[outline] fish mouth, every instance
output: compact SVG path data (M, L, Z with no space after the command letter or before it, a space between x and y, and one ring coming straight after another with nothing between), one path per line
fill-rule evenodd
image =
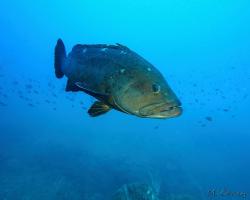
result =
M183 111L181 104L178 100L177 102L167 103L156 103L145 106L139 110L140 115L141 117L154 118L162 118L160 119L176 117L181 115Z
M165 109L161 111L160 110L159 117L160 118L165 118L176 117L182 114L183 110L181 106L173 106L171 107L167 108L169 109Z

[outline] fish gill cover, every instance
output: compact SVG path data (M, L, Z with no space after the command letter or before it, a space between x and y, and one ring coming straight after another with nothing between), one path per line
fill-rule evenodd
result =
M250 2L243 0L235 1L227 0L217 1L175 0L171 1L127 0L48 1L0 1L1 48L0 65L0 200L39 199L58 200L64 199L75 200L147 200L220 199L248 199L250 194L249 160L250 118L249 100L250 62ZM127 84L129 79L119 79L112 83L115 89L110 95L110 88L102 88L105 84L98 82L104 73L118 66L118 73L121 77L130 71L122 66L139 60L144 62L144 73L138 73L134 78L142 78L141 84ZM157 96L164 88L159 80L166 80L174 105L178 107L181 101L184 112L178 117L162 120L153 118L173 108L162 109L161 104L140 105L151 99L153 93ZM78 58L70 61L83 63L91 70L97 70L98 75L90 77L88 83L81 80L67 81L65 74L70 74L70 69L63 64L70 57ZM63 39L67 54L62 50L57 58L57 77L65 77L58 80L54 73L54 48L59 37ZM136 95L140 88L151 90L147 101L142 100ZM91 53L92 57L89 61L71 52L75 45L75 52L80 49L83 54ZM151 82L143 76L155 70L161 74ZM132 51L140 57L128 59L127 51ZM100 49L86 49L87 45L99 45ZM109 46L120 51L112 50L112 56L105 56L110 52ZM101 62L95 55L105 55ZM117 65L113 66L109 63L111 57ZM136 116L136 107L139 111L143 118ZM82 69L75 74L81 75ZM116 108L111 107L115 101ZM137 69L133 64L132 69Z

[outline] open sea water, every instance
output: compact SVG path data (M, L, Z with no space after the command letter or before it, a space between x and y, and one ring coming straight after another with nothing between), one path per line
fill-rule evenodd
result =
M160 200L184 200L223 199L227 200L250 199L250 39L250 1L246 0L153 0L65 0L59 1L39 0L35 1L1 0L0 5L0 162L0 200L149 200L142 197L130 198L126 196L115 199L114 194L122 187L137 184L146 184L152 187ZM63 38L68 53L75 44L111 44L120 43L127 46L138 53L159 69L181 101L184 113L178 117L165 120L140 118L113 110L106 114L95 118L89 117L87 110L95 100L82 92L65 92L66 79L56 79L54 72L54 48L58 38Z

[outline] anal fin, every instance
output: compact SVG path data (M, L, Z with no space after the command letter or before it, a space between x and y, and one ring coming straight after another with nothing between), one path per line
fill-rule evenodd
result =
M89 115L93 117L96 117L100 115L104 114L110 110L111 110L111 107L108 105L102 102L98 101L96 101L90 108L88 111Z

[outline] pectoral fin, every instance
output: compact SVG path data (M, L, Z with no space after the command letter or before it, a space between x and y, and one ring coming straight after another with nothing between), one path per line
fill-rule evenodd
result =
M88 94L96 98L101 101L107 101L109 98L110 97L109 94L107 94L101 93L89 88L86 84L85 86L85 83L81 82L76 82L75 85L83 91Z
M83 90L74 83L74 82L69 79L68 78L67 84L65 89L68 93L68 91L75 92L81 91Z
M106 104L102 102L98 101L96 101L90 108L88 111L89 115L93 117L96 117L100 115L104 114L110 110L111 110L110 106L109 106Z

